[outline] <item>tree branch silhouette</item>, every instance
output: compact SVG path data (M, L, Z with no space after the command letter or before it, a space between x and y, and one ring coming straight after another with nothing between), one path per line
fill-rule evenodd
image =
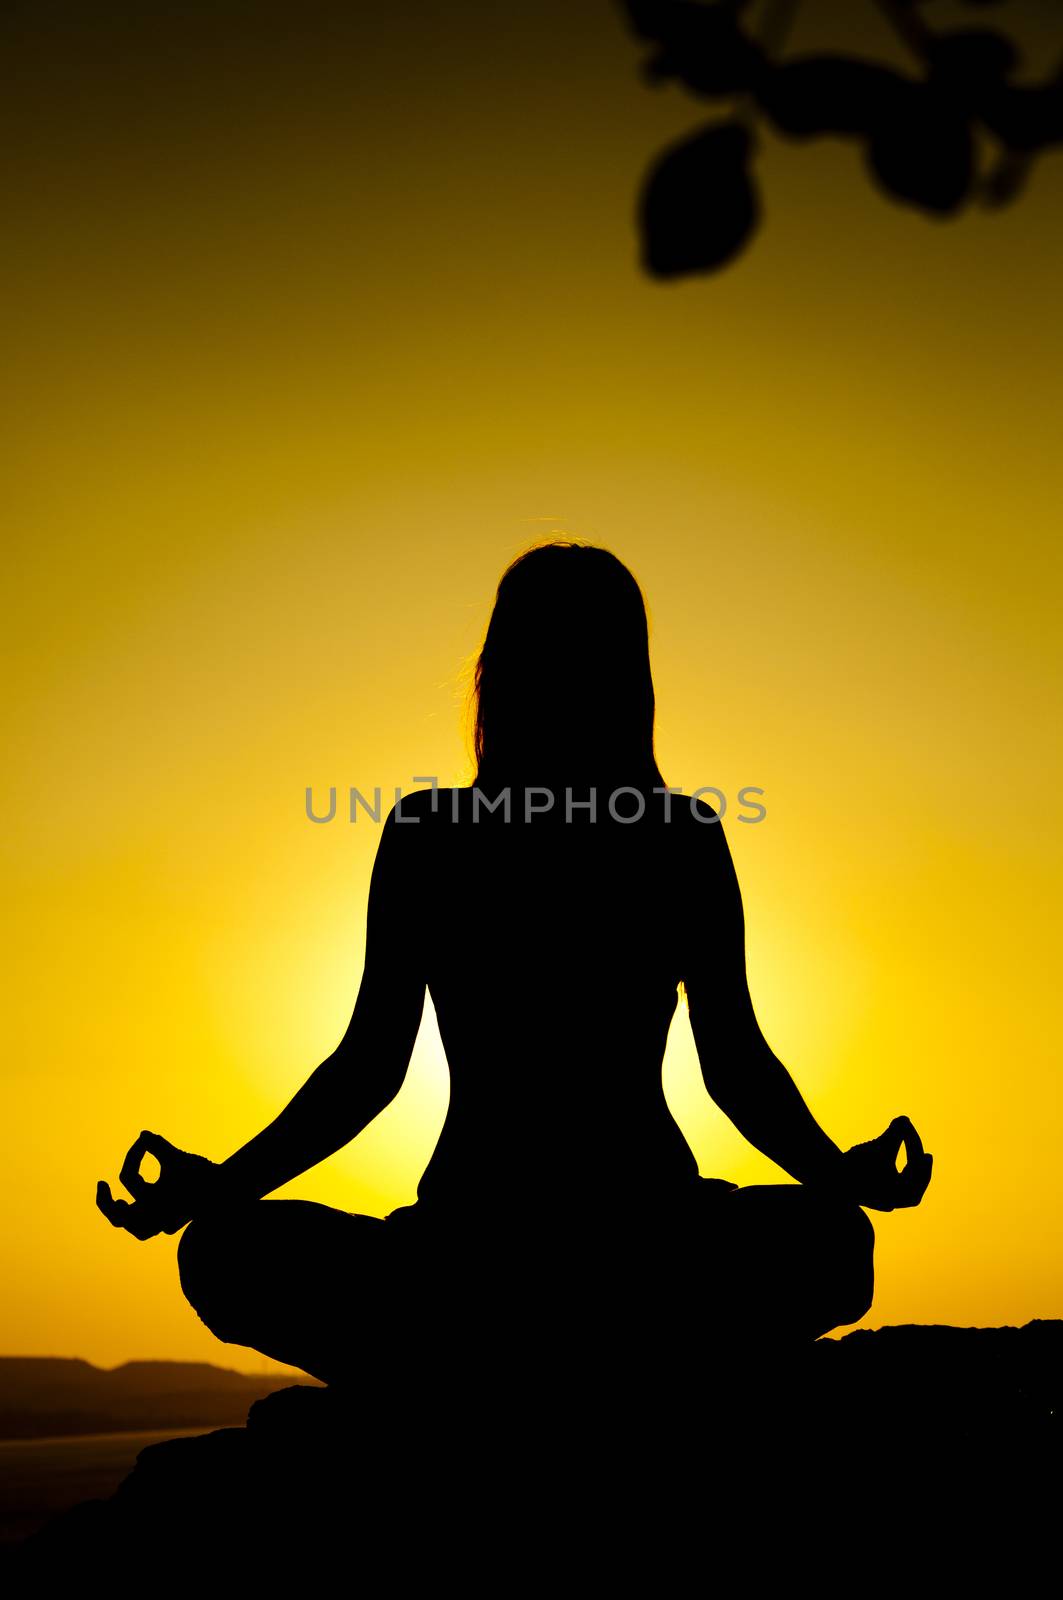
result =
M971 202L1000 208L1022 193L1039 153L1063 140L1063 59L1048 80L1034 84L1013 82L1021 54L1012 39L999 29L963 28L936 32L921 15L920 0L870 0L913 57L914 74L868 59L824 52L787 59L782 54L801 0L772 0L758 8L746 0L619 0L632 32L652 47L642 73L650 85L674 82L696 97L724 102L724 113L663 150L650 166L637 201L643 268L661 279L716 271L735 259L752 239L764 214L755 168L761 126L794 141L833 136L858 142L869 177L884 196L933 218L950 218ZM1005 7L1009 0L966 0L967 5ZM991 147L980 171L978 134Z

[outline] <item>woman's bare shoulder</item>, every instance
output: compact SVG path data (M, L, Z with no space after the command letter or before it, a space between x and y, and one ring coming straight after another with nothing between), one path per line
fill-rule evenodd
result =
M433 786L429 788L415 789L397 794L389 819L398 824L407 824L416 825L437 814L444 796L449 801L450 791Z
M394 805L388 819L391 823L408 827L411 836L416 832L418 836L446 831L468 817L471 788L433 786L403 792Z

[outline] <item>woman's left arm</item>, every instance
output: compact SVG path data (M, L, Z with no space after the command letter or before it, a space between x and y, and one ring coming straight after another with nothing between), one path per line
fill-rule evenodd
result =
M690 1021L707 1092L745 1138L798 1182L835 1191L873 1209L889 1210L918 1204L930 1180L933 1158L925 1152L914 1126L906 1116L897 1116L879 1137L843 1151L820 1126L791 1075L765 1039L754 1010L746 972L744 911L737 877L719 818L700 801L698 815L703 825L696 834L684 886L691 899L684 923L691 929L684 970ZM896 1164L902 1145L908 1162L899 1173Z

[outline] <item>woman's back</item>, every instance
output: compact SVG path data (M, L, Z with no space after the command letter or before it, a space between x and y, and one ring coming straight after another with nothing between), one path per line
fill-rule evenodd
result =
M594 818L577 804L589 791L574 787L568 816L564 788L553 789L551 809L527 814L526 805L545 806L547 791L513 788L508 812L487 809L475 789L424 791L402 800L399 830L412 885L408 905L421 907L414 945L436 1010L451 1075L451 1101L444 1129L418 1190L421 1206L436 1211L491 1209L535 1214L654 1203L697 1181L697 1164L663 1097L662 1061L681 976L691 849L706 853L705 824L694 819L686 802L627 790L616 795L611 815L608 788L599 788Z

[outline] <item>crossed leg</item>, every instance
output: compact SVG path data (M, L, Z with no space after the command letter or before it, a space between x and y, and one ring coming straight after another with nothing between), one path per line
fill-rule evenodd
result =
M874 1289L874 1228L863 1208L797 1183L750 1185L710 1196L696 1224L686 1259L695 1272L701 1259L712 1324L733 1337L791 1345L814 1340L832 1329L856 1322L871 1308Z
M638 1240L608 1228L584 1236L574 1254L558 1239L553 1273L548 1240L536 1271L513 1255L502 1231L488 1255L422 1228L297 1200L261 1200L189 1223L177 1251L182 1290L203 1322L224 1342L244 1345L332 1384L373 1372L382 1380L411 1369L445 1332L459 1328L465 1354L500 1355L509 1337L536 1326L555 1347L577 1337L581 1319L597 1324L603 1358L615 1331L638 1341L640 1326L667 1335L667 1324L684 1324L690 1336L734 1344L798 1345L861 1318L872 1304L874 1229L863 1210L796 1183L717 1190L706 1187L672 1228L652 1227ZM504 1302L503 1279L517 1286L517 1297Z
M381 1375L415 1331L411 1326L418 1298L415 1266L409 1240L381 1219L299 1200L260 1200L190 1222L177 1248L181 1288L200 1318L221 1341L245 1346L332 1383L357 1370L364 1377L375 1368Z

